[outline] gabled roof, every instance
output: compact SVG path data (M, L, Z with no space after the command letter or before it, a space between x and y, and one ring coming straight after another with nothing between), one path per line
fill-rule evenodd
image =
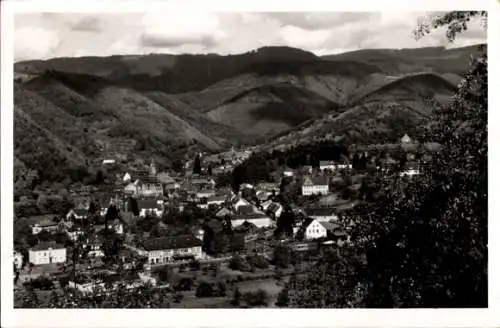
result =
M144 209L151 209L155 208L158 209L162 209L162 205L157 202L156 200L150 199L140 199L136 201L138 202L137 203L139 210Z
M202 242L197 238L191 235L183 235L185 236L171 237L162 237L150 239L143 241L141 245L144 249L148 251L159 250L163 250L174 249L195 247L198 246L202 246Z
M321 176L309 176L305 178L304 181L303 185L306 186L313 186L320 185L325 186L323 185L328 185L328 183L325 177Z
M318 208L306 208L305 211L308 216L326 216L335 215L335 210L331 208L325 207L320 207Z
M88 215L88 210L83 208L76 208L72 211L76 214L74 215L80 216L84 216Z
M210 196L207 200L207 202L222 202L226 201L226 196L222 195L212 195L214 196Z
M59 244L58 244L54 241L44 241L46 242L41 242L30 249L34 251L48 250L49 248L54 249L64 249L65 247Z
M340 226L337 224L331 222L327 222L323 221L324 222L318 222L329 231L332 232L339 228Z
M237 208L237 213L240 214L249 214L254 213L254 209L253 206L249 204L250 205L242 205Z

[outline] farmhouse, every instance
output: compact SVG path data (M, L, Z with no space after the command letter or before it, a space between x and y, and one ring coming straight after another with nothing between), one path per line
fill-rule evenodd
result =
M266 215L265 214L257 213L254 213L250 214L244 214L236 215L233 219L232 217L231 223L233 228L237 227L245 223L246 222L254 224L255 226L259 228L266 227L266 228L275 226L274 225L274 221Z
M327 236L327 229L317 220L313 219L306 221L305 226L304 239L309 240L317 239L319 238L323 238Z
M65 247L54 242L42 242L29 249L29 262L35 265L38 265L54 263L66 263L66 249Z
M135 250L140 254L138 255L146 256L149 264L154 264L169 263L176 260L189 259L198 259L203 258L204 255L202 251L202 242L196 237L189 235L173 237L162 237L150 239L141 242Z

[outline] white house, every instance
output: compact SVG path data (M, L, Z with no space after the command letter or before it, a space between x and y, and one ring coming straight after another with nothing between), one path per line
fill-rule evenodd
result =
M65 247L54 242L42 242L29 249L29 262L35 265L38 265L54 263L66 263L66 249Z
M307 226L305 230L304 238L307 240L317 239L319 238L323 238L327 236L327 229L317 220L313 219Z
M153 199L138 199L137 202L140 217L144 217L149 213L153 214L157 216L161 216L163 213L164 207L163 209L163 204Z
M136 247L132 247L139 255L146 256L149 264L157 264L170 263L176 260L195 259L200 259L205 256L202 250L202 241L195 237L190 235L185 236L171 237L162 237L149 239L142 242Z
M52 232L53 232L57 231L58 227L58 225L57 223L52 221L53 220L45 220L47 221L40 222L35 224L31 226L32 230L32 234L34 235L38 234L43 231Z
M294 175L294 170L288 167L285 167L283 172L283 176L286 177L293 177Z
M113 159L104 159L102 162L103 165L109 165L114 164L117 162Z
M125 185L124 192L125 194L134 195L138 194L137 193L138 186L139 182L139 180L134 181L136 182L130 183L126 186Z
M403 144L407 144L412 142L412 139L407 135L409 134L405 134L401 139L401 143Z
M126 172L122 179L123 179L123 182L130 182L131 180L131 175L127 172Z
M66 216L66 219L70 220L71 219L82 220L87 218L89 213L88 212L88 208L76 208L71 210L70 210Z
M302 195L305 196L314 195L316 194L327 195L329 191L329 187L328 182L326 178L321 176L317 177L311 177L307 176L304 180L302 187Z
M13 259L14 263L15 266L18 270L22 268L23 262L23 256L20 252L16 251L14 251L14 255Z

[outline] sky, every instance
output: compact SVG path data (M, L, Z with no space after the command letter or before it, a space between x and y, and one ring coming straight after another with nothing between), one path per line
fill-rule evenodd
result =
M14 37L15 61L61 57L125 55L157 53L205 53L234 54L246 52L264 46L290 46L310 51L318 55L335 54L353 50L375 48L415 48L427 46L450 46L443 31L437 31L417 41L412 34L420 19L430 14L422 12L243 12L239 13L221 12L168 12L128 13L19 13L15 15L15 30ZM457 39L452 46L463 46L486 42L486 32L479 19L471 23L468 30Z

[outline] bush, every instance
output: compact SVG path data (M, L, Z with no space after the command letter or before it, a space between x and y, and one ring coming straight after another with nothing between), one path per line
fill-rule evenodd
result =
M264 257L260 255L254 255L252 256L248 256L247 258L247 262L253 267L255 267L260 269L264 269L268 268L269 264L268 260Z
M183 297L184 297L182 293L175 293L173 296L173 301L176 303L180 303L182 301Z
M230 269L240 271L250 271L251 269L250 265L242 257L238 256L233 256L230 261L228 266L229 266Z
M215 293L214 294L214 290L212 284L205 282L201 282L198 286L196 292L196 297L213 297Z
M35 289L48 290L49 290L53 289L54 285L52 281L46 277L41 276L31 281L25 283L25 285L30 286Z
M189 264L191 271L195 271L200 270L200 268L201 266L199 261L197 260L192 260Z
M194 285L194 281L192 278L188 278L186 277L179 280L175 285L174 283L173 289L176 291L191 291Z
M243 297L248 307L249 306L255 307L258 306L267 306L268 304L268 299L269 297L266 291L262 289L260 289L255 292L249 292L245 293Z

